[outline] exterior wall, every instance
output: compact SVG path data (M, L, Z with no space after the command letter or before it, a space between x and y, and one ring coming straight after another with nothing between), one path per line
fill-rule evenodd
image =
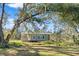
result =
M27 41L31 40L31 38L30 34L22 34L21 37L22 42L23 41Z
M24 41L39 41L48 40L49 39L49 35L47 34L25 34L21 36L21 39Z
M31 40L38 40L36 41L44 40L48 40L48 35L42 34L35 34L31 36Z

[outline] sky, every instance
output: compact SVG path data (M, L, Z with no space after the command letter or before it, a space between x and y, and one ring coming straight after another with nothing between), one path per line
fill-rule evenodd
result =
M23 8L23 4L22 3L19 3L15 4L6 4L5 7L5 12L9 15L7 21L8 19L8 23L4 26L4 28L11 29L12 29L13 25L14 27L14 22L12 21L16 20L17 16L16 16L19 11L19 8ZM54 32L54 23L52 23L52 21L48 19L45 21L44 21L47 26L47 29L44 31L49 32ZM37 23L36 24L37 29L39 27L41 29L42 29L44 25L39 25L41 24ZM28 24L27 26L29 29L30 31L31 29L34 30L32 26L32 24ZM57 16L55 17L56 16L52 17L54 20L59 19ZM79 33L79 29L77 29L78 31ZM1 8L0 9L1 12ZM1 4L0 6L1 7ZM38 17L39 19L39 16Z
M9 14L8 18L8 22L5 26L6 28L11 29L12 29L12 28L14 25L13 21L17 18L16 14L19 12L18 8L22 8L23 6L22 2L20 5L20 3L18 4L6 4L5 8L5 12ZM43 22L47 23L47 27L48 25L47 30L44 31L49 31L53 32L53 24L51 20L47 20ZM43 25L38 25L40 24L36 23L37 27L40 27L38 28L42 29ZM31 28L28 29L34 28L30 25L26 26Z
M16 15L18 12L19 11L18 8L22 8L24 6L21 4L6 4L5 8L5 12L9 14L8 19L8 25L7 23L5 27L9 29L11 29L13 27L14 23L12 22L18 17Z

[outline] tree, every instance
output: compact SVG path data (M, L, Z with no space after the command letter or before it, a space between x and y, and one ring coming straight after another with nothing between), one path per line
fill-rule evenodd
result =
M18 28L20 26L21 23L25 22L27 20L28 21L29 19L37 15L39 15L41 12L38 12L32 15L32 14L29 15L29 14L25 13L25 9L27 9L24 6L23 9L21 10L19 17L15 23L14 27L12 28L12 30L10 31L10 34L7 35L7 37L6 37L6 41L8 44L9 40L13 34L16 28ZM25 6L25 5L24 5Z
M3 47L8 47L8 45L5 40L4 37L2 25L3 18L4 16L4 12L5 4L3 2L2 7L2 12L0 22L0 45Z
M68 24L72 25L76 30L76 25L74 24L78 24L77 21L78 21L77 18L79 18L75 16L78 16L78 12L77 14L78 10L78 7L77 6L79 5L75 4L77 5L73 4L24 4L24 8L21 10L20 15L19 15L21 19L19 21L18 19L15 25L13 30L12 30L10 35L14 32L15 27L19 27L19 25L23 22L27 20L28 21L34 21L34 20L39 22L41 22L37 20L39 20L48 19L46 18L51 18L52 17L52 13L55 12L56 12L56 14L60 15L62 18L63 19L59 21L65 22L65 20ZM36 15L35 16L44 14L42 15L48 14L49 14L50 17L47 16L47 17L39 19L33 16L35 13ZM76 9L77 11L75 11ZM43 17L44 16L42 16L42 17ZM67 20L68 19L70 20ZM73 20L73 21L72 22L72 20ZM22 21L22 22L21 23L21 21ZM73 22L74 22L74 23L73 24ZM75 25L75 26L74 27L74 25ZM8 37L9 37L9 36L8 35ZM11 37L12 36L10 36L10 37Z
M0 34L1 42L0 40L1 44L1 45L5 46L4 47L8 45L9 40L13 34L17 27L18 28L19 27L21 23L26 22L26 23L29 22L33 21L42 22L44 20L48 19L52 19L53 13L56 12L54 13L58 15L62 18L57 21L66 22L68 24L70 25L68 26L72 26L75 30L77 27L79 22L78 18L79 20L79 13L78 15L79 9L79 5L77 4L31 4L27 3L26 5L24 2L23 7L20 11L19 16L18 14L18 18L15 23L14 26L10 32L7 36L5 40L4 41L4 37L2 29L2 23L4 14L4 10L5 4L2 4L3 8L2 6L2 13L0 23L0 28L1 36ZM40 18L36 17L38 16L42 16Z

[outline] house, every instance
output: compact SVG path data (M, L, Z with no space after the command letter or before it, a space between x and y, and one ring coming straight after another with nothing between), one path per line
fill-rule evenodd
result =
M51 33L22 33L21 36L21 40L26 41L40 41L49 40L50 38Z

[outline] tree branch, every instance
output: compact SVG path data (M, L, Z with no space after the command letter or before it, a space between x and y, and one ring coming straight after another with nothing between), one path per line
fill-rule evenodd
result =
M23 20L17 20L13 28L10 32L11 33L7 35L6 40L8 43L9 41L9 40L13 34L16 28L18 28L20 25L22 23L28 19L30 19L30 18L40 14L42 14L38 12L38 13L35 14L31 16L25 16Z
M2 22L4 14L4 8L5 4L3 3L2 9L2 13L0 23L2 26Z

